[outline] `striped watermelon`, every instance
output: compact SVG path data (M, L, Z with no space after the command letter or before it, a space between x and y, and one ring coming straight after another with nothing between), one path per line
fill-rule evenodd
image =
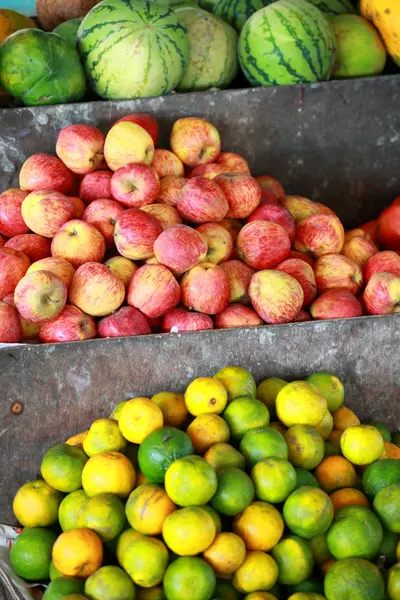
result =
M240 31L250 16L265 6L264 2L261 0L217 0L212 10L213 14L219 17L234 27L238 31Z
M185 73L177 88L180 91L204 90L213 87L220 88L227 87L235 77L238 71L237 50L238 35L234 29L222 20L201 9L188 7L177 9L176 14L188 30L190 45L190 54Z
M183 76L189 56L189 41L186 28L177 18L173 9L169 5L148 0L103 0L90 11L79 28L77 45L89 80L96 93L106 99L126 99L162 95L167 94L175 88Z
M305 0L279 0L254 14L246 23L241 32L238 47L239 62L246 77L251 84L257 86L286 85L320 81L328 79L335 59L335 41L332 28L327 20L320 11Z
M316 7L327 16L331 16L336 15L350 13L357 13L353 5L350 0L307 0Z

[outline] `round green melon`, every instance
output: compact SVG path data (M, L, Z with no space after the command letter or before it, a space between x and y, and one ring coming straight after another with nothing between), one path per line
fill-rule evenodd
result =
M84 19L78 32L78 48L89 80L95 92L103 98L113 100L164 95L175 89L184 74L189 56L189 40L186 28L178 19L173 9L165 4L153 2L149 0L103 0L92 9Z
M327 16L331 16L340 14L353 13L357 13L353 5L350 0L307 0Z
M78 17L69 20L57 26L52 32L59 35L74 46L76 45L76 39L79 28L82 21L84 17Z
M252 15L257 11L263 8L267 2L264 3L263 0L217 0L209 10L211 9L214 15L219 17L235 28L236 30L240 32L244 25L251 15Z
M239 63L248 81L255 86L287 85L317 82L328 79L334 62L335 54L335 42L332 27L320 11L305 0L279 0L254 14L246 23L241 32L238 48Z
M175 10L178 17L188 30L190 45L189 61L182 79L177 87L178 91L188 91L205 90L213 87L218 88L226 88L236 76L238 68L237 55L237 45L238 37L236 31L221 19L199 8L186 7Z
M77 51L65 39L53 33L47 33L37 29L26 29L17 32L8 37L0 48L0 85L11 95L19 99L27 106L47 105L78 101L84 96L86 89L85 75Z

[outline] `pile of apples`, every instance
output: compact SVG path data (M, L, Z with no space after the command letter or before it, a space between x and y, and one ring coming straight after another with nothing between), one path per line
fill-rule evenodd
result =
M267 175L252 177L246 160L236 153L222 152L219 132L210 122L197 118L182 118L173 125L169 150L157 149L158 124L150 114L128 115L113 125L106 136L92 125L71 125L61 130L56 143L56 155L36 154L27 159L20 172L19 189L8 189L0 197L0 342L13 343L24 341L61 342L104 337L140 335L153 332L190 331L217 328L244 327L397 312L400 302L400 200L396 200L378 219L346 233L338 217L326 206L303 197L286 195L281 183Z

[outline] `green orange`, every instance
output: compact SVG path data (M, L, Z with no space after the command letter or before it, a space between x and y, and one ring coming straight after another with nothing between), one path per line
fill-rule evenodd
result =
M216 578L213 569L204 559L196 557L181 557L170 564L167 569L164 577L163 586L168 600L211 600L216 584Z
M305 486L296 490L287 498L283 508L283 515L286 524L293 533L302 537L309 539L325 533L331 524L334 514L332 502L327 494L319 488Z
M289 461L296 467L302 467L309 470L313 469L323 460L324 454L324 441L318 432L314 428L307 425L298 424L289 428L285 434L285 438L289 451Z
M243 511L252 501L254 497L254 486L252 481L248 475L242 470L234 467L228 467L218 472L218 486L211 502L214 509L219 513L228 516L234 516Z
M400 483L395 483L387 486L378 492L373 501L373 508L386 529L391 532L400 534Z
M163 542L153 537L142 536L128 545L123 558L123 567L135 584L144 587L152 587L158 585L162 582L169 558L167 548Z
M381 434L383 438L384 442L386 442L390 443L392 440L392 436L390 431L386 425L382 423L373 421L366 423L371 426L376 428Z
M345 394L343 385L339 378L334 375L327 372L316 372L309 376L306 380L307 381L315 386L322 395L326 398L329 412L334 412L341 407L344 401L344 396Z
M82 505L77 521L77 527L81 529L86 528L92 530L99 536L102 541L109 541L114 539L123 531L125 524L125 507L121 500L115 495L108 493L101 493L89 498Z
M379 570L375 565L366 560L358 558L349 558L335 562L329 569L325 577L324 586L324 590L327 600L338 600L342 598L348 598L352 600L383 600L385 592L384 582Z
M371 510L364 506L352 505L354 506L346 506L336 511L332 525L327 534L327 542L329 550L336 559L355 558L364 558L370 560L375 558L378 554L383 538L383 531L379 520Z
M46 482L55 489L65 493L70 493L82 487L82 472L88 458L84 451L80 448L66 444L59 444L49 449L45 454L41 464L41 474Z
M261 427L253 429L245 434L240 443L240 450L250 467L254 466L258 462L266 458L273 457L281 458L287 460L289 455L287 444L282 434L270 427Z
M279 378L273 377L265 380L261 382L257 388L256 395L257 399L264 403L267 407L269 411L271 418L276 418L276 398L281 389L286 386L288 382Z
M243 438L246 433L251 430L256 428L268 426L270 419L267 407L260 401L250 397L239 397L234 400L228 405L223 414L223 418L227 423L231 432L232 437L239 440Z
M72 529L76 529L80 512L87 501L88 497L84 491L85 490L77 490L65 496L60 505L58 515L58 519L62 530L65 531Z
M332 555L329 550L326 539L326 535L319 535L310 539L309 542L313 555L314 560L317 565L322 565L332 558ZM305 590L295 590L298 591L307 591Z
M400 483L400 461L395 459L385 459L383 460L379 460L369 465L363 474L362 481L362 486L366 496L373 497L383 488L393 483Z
M299 468L295 468L296 476L297 476L296 489L305 486L309 486L319 488L320 486L317 480L311 472L301 467L297 467Z
M255 488L255 492L258 499L272 503L279 503L285 501L288 496L293 492L296 486L297 478L295 469L288 461L281 458L272 457L264 459L256 464L251 471L251 475Z
M215 470L218 471L226 467L235 467L244 470L245 468L245 460L244 456L228 443L217 443L207 450L204 457Z
M233 586L231 582L224 579L217 579L216 585L213 597L219 600L241 600L242 596Z
M208 503L215 494L217 487L217 476L215 471L205 459L195 455L181 458L172 463L168 469L165 476L165 488L168 495L174 503L180 506L197 506Z
M90 576L86 581L84 587L84 593L92 600L135 600L135 587L131 579L120 567L114 566L103 566Z
M400 562L391 568L388 573L387 584L387 589L390 600L400 600Z
M283 539L272 549L271 553L278 565L279 571L278 581L282 584L287 585L296 585L308 579L313 571L314 561L311 549L307 540L297 536L291 535Z
M385 561L385 566L393 565L396 561L396 551L398 546L400 551L400 536L391 532L383 530L383 539L377 556L384 557Z
M49 572L52 555L52 549L57 537L53 532L44 528L26 528L17 538L11 547L10 554L10 558L11 564L16 574L28 581L41 581L49 579Z
M247 370L238 366L226 366L219 370L214 376L214 378L221 382L227 391L228 395L228 402L231 402L237 398L245 396L254 397L256 396L256 383L251 373Z
M193 445L189 436L185 433L173 427L163 427L151 433L143 441L139 446L138 457L138 461L139 467L144 476L154 483L162 483L165 478L165 474L170 465L177 459L194 454Z
M131 528L128 528L121 533L117 538L116 553L118 561L121 566L124 566L124 559L125 553L131 543L141 538L143 535Z
M61 576L51 581L45 592L43 596L43 600L59 600L70 594L83 594L84 590L85 584L83 580L78 578Z

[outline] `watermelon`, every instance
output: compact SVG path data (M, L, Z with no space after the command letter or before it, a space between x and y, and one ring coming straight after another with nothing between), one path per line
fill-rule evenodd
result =
M237 52L238 35L232 27L219 18L201 9L188 7L177 9L175 13L188 30L190 45L190 51L189 60L183 77L177 87L178 91L185 91L204 90L212 87L221 88L227 87L235 77L238 71Z
M52 32L55 33L62 37L70 43L75 46L76 44L76 39L79 28L82 21L84 17L78 17L69 20L57 26Z
M176 87L183 76L189 56L189 40L186 28L178 19L174 11L169 5L148 0L103 0L90 11L84 19L78 32L78 48L89 80L95 92L103 98L113 100L163 95L169 93Z
M314 82L328 79L335 59L335 41L332 28L322 12L305 0L279 0L254 14L246 23L241 32L238 47L239 62L243 72L249 82L255 86L287 85Z
M331 16L340 14L353 13L357 13L353 5L350 0L307 0L316 7L327 16Z
M212 10L213 14L219 17L228 23L240 32L248 18L256 12L264 7L264 4L262 0L217 0Z
M48 105L81 100L86 90L86 84L85 75L76 49L59 35L52 33L47 33L37 29L24 29L9 36L0 47L0 84L9 94L19 99L27 106Z

